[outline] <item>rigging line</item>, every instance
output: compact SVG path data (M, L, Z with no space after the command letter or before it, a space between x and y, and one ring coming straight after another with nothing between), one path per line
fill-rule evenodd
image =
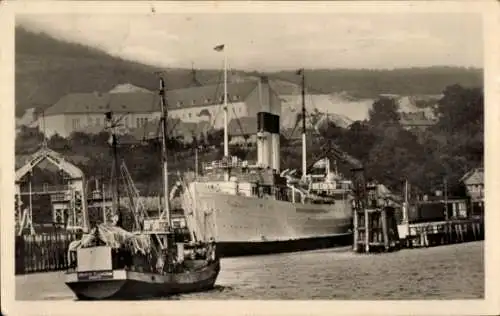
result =
M278 75L274 75L270 74L269 75L265 74L267 76L271 79L279 80L285 82L289 84L298 85L300 86L300 82L298 83L297 83L292 80L283 78ZM305 85L306 90L314 93L321 94L327 94L329 95L331 93L326 93L323 91L318 90L307 85Z
M295 118L295 123L291 133L288 138L292 138L296 130L299 125L299 122L303 119L301 118L302 114L302 113L298 112ZM299 99L295 101L299 101L295 104L295 108L301 107L300 103L300 99ZM300 95L300 91L299 91L295 94ZM306 109L306 115L307 113L307 107ZM300 87L295 87L298 88ZM280 80L282 80L281 78Z
M299 122L303 119L301 118L302 114L302 113L298 112L295 118L295 123L291 133L288 137L285 134L284 136L288 139L292 138L296 130L299 125ZM297 103L295 107L300 107L300 103ZM306 109L306 115L307 113L307 107ZM301 93L296 93L299 94ZM300 99L299 100L300 102Z
M240 120L237 115L233 106L233 112L235 116L235 118L239 126L241 131L244 136L243 136L245 141L245 145L247 145L247 139L246 135L247 135L244 130ZM247 151L246 150L243 158L245 159L248 156L249 152Z
M214 129L215 131L215 121L217 117L217 116L220 112L220 110L221 106L218 106L213 116L213 117L210 118L209 125L206 132L208 133L213 131ZM214 98L215 101L218 102L217 97L221 85L220 81L224 79L222 79L223 75L223 71L219 73L219 78L217 81L217 83Z
M157 104L157 99L155 93L153 99L152 97L151 106L151 112L154 113L155 107L156 102ZM143 127L143 140L147 139L146 138L146 134L147 128L149 125L149 119ZM157 130L156 134L157 136L159 132Z
M246 134L244 130L240 120L236 113L235 109L233 106L232 108L234 115L235 118L240 128L240 132L241 131L243 135L247 135ZM231 101L231 105L233 104Z
M211 121L209 127L211 127L211 129L209 130L207 130L207 132L211 132L215 130L215 122L220 112L221 114L220 110L223 106L223 103L222 103L217 107L213 117L212 116ZM221 86L221 81L223 81L224 70L222 70L219 74L219 78L217 82L217 85L215 93L215 98L213 99L217 100L217 95L219 90L218 90ZM231 69L227 68L228 73L231 71L229 70ZM222 97L224 98L224 93L222 93Z
M285 135L283 136L288 139L292 138L295 132L297 127L299 124L299 119L297 119L299 114L298 114L295 119L295 123L291 133L288 137Z

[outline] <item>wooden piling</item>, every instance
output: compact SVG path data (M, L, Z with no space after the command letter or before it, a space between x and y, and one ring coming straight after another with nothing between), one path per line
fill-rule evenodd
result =
M395 216L394 212L389 212L389 208L383 208L369 209L367 208L361 211L357 211L354 216L354 241L353 250L357 252L364 251L362 252L368 253L376 251L384 251L386 252L396 250L400 248L400 241L397 226L393 217Z
M358 246L359 238L359 232L357 228L358 226L358 213L355 209L354 211L353 218L353 250L354 252L358 252L359 250Z
M68 268L69 263L67 259L67 252L70 242L78 239L82 236L78 233L60 232L55 232L55 233L35 235L26 235L16 236L15 243L16 256L15 260L16 274L23 274L37 272L43 272L63 270Z
M365 230L364 228L365 239L364 243L365 247L365 252L369 252L370 250L370 244L369 246L370 238L370 233L369 226L370 221L368 209L366 207L364 210L364 216Z
M389 238L388 227L386 210L382 208L381 212L382 230L383 236L383 240L385 251L389 251Z

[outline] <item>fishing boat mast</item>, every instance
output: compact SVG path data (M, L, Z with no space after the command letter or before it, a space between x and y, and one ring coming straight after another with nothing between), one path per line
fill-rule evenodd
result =
M161 218L165 218L167 222L169 229L171 224L170 219L170 210L168 188L168 177L167 154L167 121L168 113L165 92L165 83L163 77L160 77L160 89L159 93L161 98L161 111L162 115L161 119L162 127L162 160L163 182L163 189L164 205L164 209L160 217Z
M307 173L306 149L306 118L305 95L305 77L304 70L303 68L298 71L299 76L300 74L301 76L301 86L302 108L302 176L303 180L305 180Z
M120 201L119 178L118 173L119 169L117 142L116 130L115 130L117 123L113 121L113 113L110 111L105 113L105 117L108 124L108 128L110 135L109 142L112 148L112 155L113 159L112 166L112 175L111 179L112 185L112 212L115 217L117 217L115 225L122 227L122 220L120 210Z

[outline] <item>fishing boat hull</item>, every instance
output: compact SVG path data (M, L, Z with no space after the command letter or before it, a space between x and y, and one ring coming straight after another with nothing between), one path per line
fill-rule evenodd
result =
M298 203L238 195L227 194L223 192L214 192L212 187L202 182L192 182L189 186L188 194L192 199L194 206L185 208L189 212L190 208L193 212L186 217L198 222L190 225L194 227L200 227L199 234L205 238L213 237L217 241L217 252L220 257L224 257L289 252L343 246L352 243L352 214L351 205L348 200L339 200L331 204Z
M160 274L123 270L99 271L92 271L83 273L71 272L66 272L66 284L73 292L79 300L127 300L142 299L166 297L177 294L205 291L212 289L214 285L220 270L220 262L216 261L198 270L181 273L174 273Z

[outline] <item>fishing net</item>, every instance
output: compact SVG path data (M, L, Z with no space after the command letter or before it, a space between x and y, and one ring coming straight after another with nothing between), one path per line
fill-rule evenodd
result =
M97 246L99 244L103 244L114 249L118 249L123 248L127 249L134 254L139 253L144 255L149 254L152 248L151 240L149 235L138 234L134 234L119 227L103 224L99 224L98 226L93 228L89 234L83 235L81 240L70 243L69 251L75 251L79 248L85 248Z

